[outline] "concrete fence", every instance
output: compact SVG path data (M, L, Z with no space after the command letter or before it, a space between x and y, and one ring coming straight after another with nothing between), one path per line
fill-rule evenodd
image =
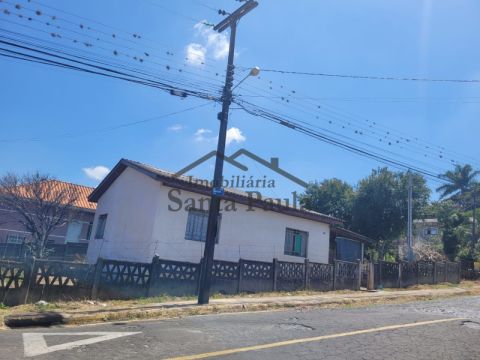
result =
M459 283L461 279L461 267L459 263L453 262L428 262L424 261L410 262L391 262L382 261L373 264L374 270L374 280L375 288L395 288L406 287L414 285L446 283Z
M198 293L201 263L193 263L165 260L155 257L151 263L140 263L101 259L94 265L32 258L22 262L0 260L0 302L11 305L34 302L42 299L47 301L83 299L126 299L162 295L194 295ZM391 263L383 262L367 267L359 262L336 261L332 264L323 264L311 262L307 259L301 263L286 262L275 259L271 262L263 262L240 259L239 262L215 261L213 266L211 292L227 294L279 291L312 290L325 291L346 289L359 290L362 282L368 275L368 268L373 269L376 287L401 287L416 284L459 281L459 265L455 263Z

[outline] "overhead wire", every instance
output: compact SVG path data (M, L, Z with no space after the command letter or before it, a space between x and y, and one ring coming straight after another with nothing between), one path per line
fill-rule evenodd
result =
M416 147L418 153L422 152L422 156L426 153L430 154L430 158L436 161L440 159L441 162L449 162L450 165L460 163L460 161L451 159L451 158L463 155L457 153L453 156L453 151L446 150L444 147L437 146L430 144L420 144L418 137L410 137L406 135L387 128L383 133L383 137L389 138L392 144L397 144L402 143L409 151ZM342 121L347 125L351 127L351 123L355 122L355 126L368 126L368 128L363 127L363 135L368 131L372 131L373 127L377 126L377 123L368 119L362 119L360 120L350 114L343 114L333 106L322 103L320 107L317 102L315 107L312 103L308 106L316 112L326 112L331 116L335 117ZM285 100L284 106L291 107L293 101L291 101L292 93L281 95L281 99ZM262 89L262 92L274 92L271 85L272 81L267 84L269 90ZM395 134L396 132L396 137L391 137ZM447 153L452 156L446 156ZM287 87L281 86L282 89ZM299 92L295 91L295 95ZM249 84L248 86L253 86Z
M110 126L91 129L84 131L76 131L73 133L66 133L45 137L37 137L6 139L0 139L0 142L4 143L17 142L37 142L46 140L59 139L67 139L81 137L88 135L113 131L125 128L139 125L170 117L198 109L205 106L210 105L210 101L199 105L189 107L184 109L145 119L122 123L117 125L112 125ZM0 56L4 56L4 54L0 54Z

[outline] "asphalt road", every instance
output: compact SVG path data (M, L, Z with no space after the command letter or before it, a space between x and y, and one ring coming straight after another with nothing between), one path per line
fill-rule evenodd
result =
M480 359L480 297L464 297L455 299L407 304L344 309L312 309L198 316L172 320L127 322L91 326L12 330L0 332L0 359L11 360L25 358L25 353L33 359L102 359L162 359L169 358L192 359L206 358L211 359L369 359Z

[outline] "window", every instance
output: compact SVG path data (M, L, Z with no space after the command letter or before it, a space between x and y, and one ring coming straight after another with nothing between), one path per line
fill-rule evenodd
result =
M9 244L23 244L25 241L26 237L22 235L18 234L8 234L6 238L6 242Z
M66 242L69 243L78 243L80 240L81 233L83 225L83 224L77 221L72 221L68 223L68 225L66 237Z
M307 253L307 249L308 233L303 231L292 229L287 228L286 231L284 253L286 255L290 255L295 256L306 257Z
M345 238L340 237L336 237L335 241L336 243L336 259L343 261L355 262L362 259L362 245L360 242Z
M89 222L87 232L86 239L89 240L90 240L92 232L93 224L93 222Z
M438 234L438 229L435 227L429 227L424 229L424 235L427 236L433 236Z
M108 214L103 214L98 217L98 221L96 229L95 238L96 239L103 239Z
M208 211L206 211L195 209L189 209L188 214L185 237L186 240L191 240L205 242L206 240L208 221ZM221 215L219 217L217 233L216 243L218 243L218 235L220 227Z

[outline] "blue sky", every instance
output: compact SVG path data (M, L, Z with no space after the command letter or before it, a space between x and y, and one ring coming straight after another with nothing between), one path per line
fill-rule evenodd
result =
M215 148L218 105L193 98L180 99L155 89L92 75L0 58L1 92L0 174L10 171L21 173L38 170L68 181L95 186L103 167L111 169L122 156L175 172ZM259 6L240 22L237 36L236 81L243 78L248 67L343 74L454 79L480 79L480 50L478 46L480 3L474 0L448 1L414 0L372 1L261 0ZM344 78L301 76L262 72L259 78L248 78L236 91L237 96L269 109L335 133L363 146L375 146L375 151L409 160L413 164L437 173L451 168L452 161L480 166L477 142L479 129L480 84L432 82L364 80ZM208 7L233 10L240 4L232 0L105 0L101 1L5 0L0 9L11 9L10 16L0 12L0 28L20 33L108 58L148 69L173 79L200 82L213 93L221 88L226 61L226 34L218 35L200 22L217 23L222 17ZM353 184L381 164L337 148L262 119L250 116L232 105L228 154L243 147L266 159L278 157L282 168L307 182L336 177ZM161 116L204 104L195 110L110 131L101 129ZM44 23L54 14L62 39L52 38ZM298 188L294 184L281 180L275 194L281 197ZM213 160L192 172L195 176L210 178L212 171ZM87 49L66 39L92 38L93 47ZM141 64L123 55L145 52L151 55ZM25 14L34 9L42 12L31 21L18 18L14 12ZM260 177L270 173L252 164L249 175ZM226 176L237 174L237 170L226 166ZM116 38L105 36L115 32ZM121 55L112 55L117 48Z

